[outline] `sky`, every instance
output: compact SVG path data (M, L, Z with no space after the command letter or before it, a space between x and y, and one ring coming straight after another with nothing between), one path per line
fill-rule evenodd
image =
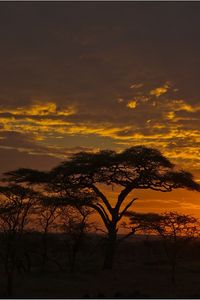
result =
M21 167L48 170L67 158L73 153L81 151L97 151L101 149L112 149L118 151L136 145L158 148L163 154L180 167L193 173L196 180L200 181L200 101L199 97L200 59L200 2L0 2L0 155L1 173ZM200 216L200 197L198 192L177 191L165 194L148 191L137 191L137 195L140 200L135 205L135 210L144 211L179 210Z

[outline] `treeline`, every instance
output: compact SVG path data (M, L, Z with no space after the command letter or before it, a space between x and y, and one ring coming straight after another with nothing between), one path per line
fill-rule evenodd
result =
M18 185L9 184L0 188L1 199L0 206L0 266L6 280L6 295L10 298L13 294L13 288L15 276L19 273L27 272L31 272L36 260L36 264L41 271L45 271L47 263L51 262L61 271L67 270L73 274L77 257L85 245L88 239L87 234L91 232L95 233L98 228L94 222L89 221L89 217L93 212L88 207L77 207L68 205L46 204L40 193L35 192L30 188L25 188ZM61 254L61 260L58 258ZM54 250L52 254L52 247ZM57 245L52 244L57 243Z
M120 153L105 150L95 153L82 152L74 155L69 159L47 173L30 169L19 169L4 174L0 188L1 201L0 208L1 256L7 280L7 296L12 295L14 275L26 257L27 266L30 272L31 267L30 250L27 250L25 238L27 232L38 231L42 232L41 255L41 267L44 271L49 257L48 250L49 246L48 241L49 232L56 230L65 234L65 247L68 259L70 272L74 272L76 259L87 232L98 230L95 224L90 222L90 215L97 212L100 217L105 229L103 269L111 269L113 266L119 241L118 231L125 217L129 219L129 232L121 240L134 234L138 231L153 232L160 235L163 240L165 249L172 267L172 280L175 280L176 259L180 246L176 241L188 241L197 234L197 220L191 217L170 213L161 216L152 214L144 215L136 215L130 210L137 197L128 198L140 188L163 192L169 192L178 188L183 188L200 192L200 186L194 179L191 173L181 170L177 170L174 165L157 150L139 145L125 150ZM103 185L119 188L119 193L116 199L112 200L108 199L102 188ZM61 268L63 267L59 260L55 262Z
M90 221L90 216L95 212L85 206L77 207L69 205L48 205L40 199L38 194L29 189L25 193L25 189L18 186L9 185L0 189L2 197L0 208L0 271L4 276L6 283L4 290L4 297L11 297L16 294L14 289L16 276L23 274L30 274L36 270L45 274L49 269L49 265L54 266L58 271L65 272L72 274L76 273L79 268L78 262L81 258L84 268L89 262L93 264L93 269L97 268L101 269L106 253L107 235L100 230L100 235L97 234L99 229L96 223ZM176 284L176 271L180 258L183 254L188 246L200 236L200 230L198 218L188 215L180 214L176 212L168 212L161 214L150 213L144 214L130 211L126 216L126 221L122 222L119 226L129 231L128 234L119 235L116 244L116 250L131 236L133 243L131 246L133 253L136 248L134 241L134 235L141 236L145 235L144 241L148 242L144 244L144 248L148 248L152 243L157 245L155 249L159 248L159 255L164 256L170 267L171 279L172 283ZM118 259L118 252L116 251L116 262ZM148 255L146 251L146 257L148 260ZM95 265L95 260L99 261ZM122 255L126 256L125 251ZM156 239L150 237L157 237Z

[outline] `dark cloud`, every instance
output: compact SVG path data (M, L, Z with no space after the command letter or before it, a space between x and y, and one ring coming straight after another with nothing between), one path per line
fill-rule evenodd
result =
M0 156L1 174L7 171L12 170L23 167L24 168L30 168L42 170L48 170L57 165L61 160L58 159L54 157L52 157L45 155L32 155L25 152L21 152L16 149L1 149L0 147Z
M24 161L26 166L28 163L30 168L34 164L34 159L37 166L38 163L42 158L43 162L40 168L45 165L45 168L51 168L52 164L59 163L59 161L65 159L73 154L73 153L83 151L91 151L93 148L79 146L73 147L67 147L64 145L59 147L55 145L47 145L39 143L35 139L34 141L34 136L28 138L26 134L24 134L17 132L12 131L8 132L2 132L0 135L0 149L4 154L6 158L5 162L3 164L3 169L6 165L7 161L7 157L13 153L13 161L16 157L17 166L24 167ZM24 159L20 160L22 157L24 153ZM11 164L9 162L8 166ZM49 167L47 166L49 162Z
M150 83L159 84L166 80L174 80L182 92L182 96L196 98L198 87L200 38L200 22L199 17L200 3L194 3L134 3L129 2L123 3L67 3L35 3L0 3L0 32L1 46L0 53L2 74L0 79L1 97L11 103L26 103L35 97L55 99L60 102L78 101L85 105L89 103L93 108L109 102L118 95L125 94L130 84L135 80Z

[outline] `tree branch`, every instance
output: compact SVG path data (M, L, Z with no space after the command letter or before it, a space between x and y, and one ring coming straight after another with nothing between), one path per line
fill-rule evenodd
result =
M134 186L132 183L130 186L129 184L126 188L121 191L118 197L118 199L117 203L115 207L115 211L118 212L119 212L120 207L122 203L129 193L133 190Z
M133 198L125 207L121 212L119 216L119 220L118 218L119 221L125 213L133 203L134 201L138 199L139 198Z
M109 212L112 214L113 209L110 204L108 200L104 194L93 184L92 183L91 187L93 190L102 200Z
M100 207L94 204L90 203L91 204L87 204L87 206L92 208L96 210L98 212L102 219L107 229L109 229L110 223L110 221L108 217Z
M109 216L108 215L103 206L99 203L95 204L95 205L99 206L104 213L105 216L108 222L110 222Z
M130 232L121 238L119 239L119 243L120 242L135 234L136 230L140 228L140 225L137 226L133 228L132 226L131 231L132 232Z

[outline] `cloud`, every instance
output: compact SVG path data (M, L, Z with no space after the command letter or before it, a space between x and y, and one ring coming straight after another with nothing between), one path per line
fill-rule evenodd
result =
M134 100L132 100L128 102L126 106L131 109L135 109L137 105L137 102Z
M138 89L142 87L143 87L144 84L142 83L136 83L134 84L133 84L129 87L132 89Z
M167 118L165 119L172 120L174 121L175 119L175 112L173 111L169 111L171 112L167 112L165 116Z
M16 151L16 153L25 153L23 154L32 156L33 161L35 156L52 157L63 160L66 159L74 153L82 151L86 151L90 152L97 151L98 149L86 147L77 146L75 147L67 147L52 145L48 145L42 144L36 140L35 141L34 135L28 137L26 134L24 134L17 132L11 131L13 132L2 132L0 138L0 149L5 150L9 150Z
M9 114L13 116L46 116L51 115L64 116L68 116L76 113L76 110L74 106L70 106L66 108L62 109L58 109L57 104L53 102L44 102L42 103L38 101L34 101L34 103L28 106L25 106L13 108L0 107L0 114Z
M164 94L167 93L168 89L169 89L169 85L166 83L164 86L156 88L150 91L150 95L153 96L159 97Z
M14 170L18 168L30 168L42 170L49 170L59 164L61 160L58 158L50 156L43 154L34 155L30 153L26 152L22 152L18 151L19 150L15 148L5 149L0 147L0 158L1 170L1 174L8 171Z
M154 135L155 134L160 132L168 134L175 126L173 125L175 117L180 121L183 120L191 119L191 115L187 116L175 115L175 114L184 112L182 109L186 102L174 100L168 101L163 101L154 106L154 102L149 100L148 102L144 101L135 103L135 99L132 104L130 101L130 106L136 108L129 111L125 110L122 106L115 108L116 113L112 114L108 108L104 113L97 111L92 111L88 108L88 113L85 113L78 104L77 106L76 113L67 113L61 109L55 109L56 105L47 107L53 107L48 110L46 105L39 107L37 107L38 115L30 115L30 110L32 113L32 108L26 106L10 110L6 108L3 109L4 112L0 115L2 126L2 131L6 130L32 133L43 134L54 133L52 132L63 134L91 134L104 135L117 138L118 132L127 132L127 137L130 130L136 134L151 135L153 130ZM176 125L179 129L179 135L180 133L182 124L179 121L180 125ZM171 119L172 123L168 124L163 117L164 116L167 120ZM197 115L193 120L198 122ZM197 110L195 107L195 111L197 114ZM20 114L19 112L24 112Z
M184 111L193 113L196 112L200 111L200 106L199 104L193 105L186 103L186 101L182 99L177 99L179 100L172 100L171 105L172 105L174 110L177 111Z

